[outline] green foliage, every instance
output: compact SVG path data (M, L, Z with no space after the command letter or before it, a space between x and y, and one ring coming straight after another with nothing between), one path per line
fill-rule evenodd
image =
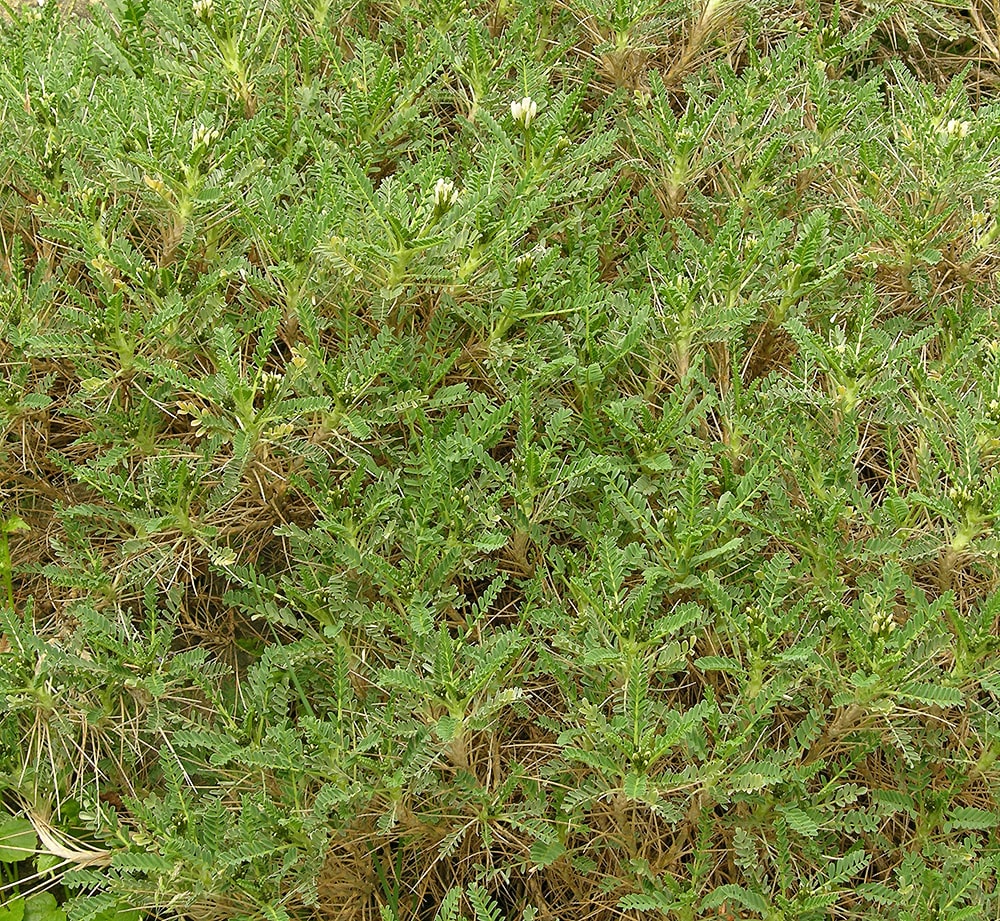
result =
M52 1L11 11L0 27L0 798L0 921L352 919L471 921L559 918L963 919L998 916L1000 345L996 275L1000 173L996 30L987 6L801 4L400 0L112 0L75 15Z

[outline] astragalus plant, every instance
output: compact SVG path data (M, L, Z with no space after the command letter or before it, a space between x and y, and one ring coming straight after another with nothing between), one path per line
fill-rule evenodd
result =
M919 4L449 0L110 0L66 12L52 0L10 9L0 28L0 894L0 921L570 919L975 921L998 917L1000 734L1000 333L997 288L1000 111L995 7Z

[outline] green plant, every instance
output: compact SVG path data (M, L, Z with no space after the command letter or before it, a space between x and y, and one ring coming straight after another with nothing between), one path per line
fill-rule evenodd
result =
M961 920L998 914L998 858L1000 391L996 270L1000 111L990 9L911 5L555 1L111 0L80 16L29 3L0 23L0 576L0 876L0 919L263 921L568 918Z

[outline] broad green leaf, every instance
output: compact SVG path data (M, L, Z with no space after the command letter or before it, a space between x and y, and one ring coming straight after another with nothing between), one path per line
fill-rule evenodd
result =
M55 896L47 892L43 892L26 898L23 921L66 921L66 914L64 910L59 908Z
M15 898L0 907L0 921L23 921L25 913L25 902L23 898Z
M33 855L38 848L38 840L32 823L25 818L8 818L0 824L0 862L11 863L23 860Z

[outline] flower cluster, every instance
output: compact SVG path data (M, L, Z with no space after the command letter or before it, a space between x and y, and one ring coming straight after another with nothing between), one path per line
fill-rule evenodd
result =
M753 634L760 635L764 633L767 620L765 612L757 604L749 604L745 610L745 614L748 627Z
M195 125L192 131L191 144L192 150L196 151L202 148L210 148L221 136L220 132L216 129L207 127L200 125Z
M439 178L435 184L433 192L433 198L435 207L442 210L446 210L458 202L459 198L459 193L452 181L444 178Z
M892 612L888 610L874 613L872 617L870 631L873 636L886 636L895 630L896 626Z
M522 124L524 128L528 128L537 115L538 107L536 102L526 95L521 100L516 100L511 103L511 113L514 121Z
M264 372L261 376L260 382L261 392L266 403L275 399L284 381L284 376L270 372Z
M870 593L865 593L861 600L863 608L870 618L869 633L874 637L886 637L897 628L891 608L883 607L878 598Z
M972 127L968 121L955 119L950 119L945 126L944 133L950 137L954 138L963 139L967 137Z
M195 17L202 22L208 22L213 17L214 11L214 5L213 0L193 0L192 9Z
M952 487L948 490L948 496L955 505L963 509L974 504L976 499L976 495L974 491L964 484L960 484Z
M527 270L539 259L543 257L548 253L549 249L542 241L537 241L532 248L516 257L515 261L515 265L518 270Z

